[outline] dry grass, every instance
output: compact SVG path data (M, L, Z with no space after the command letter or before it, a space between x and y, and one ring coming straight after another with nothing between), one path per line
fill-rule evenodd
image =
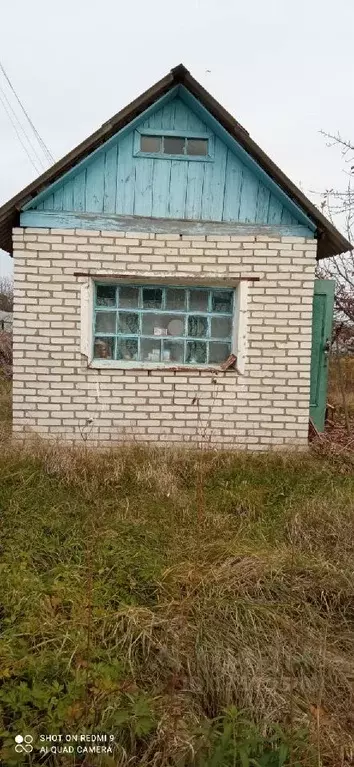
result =
M11 399L12 385L10 380L3 377L0 372L0 440L4 440L5 438L10 436L11 428L12 404Z
M6 331L0 330L0 376L7 379L11 379L12 375L12 334Z
M2 758L7 767L14 765L13 734L23 730L33 734L57 732L113 732L117 743L114 758L93 756L84 764L159 767L245 767L245 747L258 764L281 767L269 738L278 724L285 733L280 742L292 742L292 765L337 767L352 764L354 751L354 477L352 455L345 450L337 455L316 446L310 455L234 455L207 450L201 455L191 451L130 447L104 453L34 442L12 446L6 436L0 444L0 505L2 509L0 585L0 680L0 725L4 741ZM73 758L56 754L37 764L74 766ZM203 507L199 509L198 483L203 461ZM3 385L2 400L5 406L9 396Z
M353 754L354 582L354 480L351 461L344 456L339 463L322 456L244 456L204 452L205 476L203 517L196 510L196 488L200 459L196 453L131 447L103 454L34 443L26 447L8 446L0 460L3 564L0 572L3 625L0 670L4 681L3 726L10 734L22 727L33 733L81 730L115 732L118 742L114 765L242 765L235 757L215 757L218 747L210 738L212 723L226 711L241 710L265 738L276 723L293 736L299 765L316 764L318 747L323 765L349 764ZM25 703L14 691L26 686ZM47 702L58 698L55 685L61 686L60 704ZM58 755L53 764L73 764ZM90 623L90 649L87 645L87 619Z
M352 454L354 460L354 356L339 356L333 353L330 360L329 374L328 401L334 407L325 431L316 442L315 449L320 452L324 451L325 455L341 456L343 452Z
M336 407L340 419L343 413L343 399L340 384L340 371L342 371L343 381L345 396L350 415L354 420L354 356L341 357L339 365L338 362L338 357L333 353L330 363L330 370L328 396L328 400Z

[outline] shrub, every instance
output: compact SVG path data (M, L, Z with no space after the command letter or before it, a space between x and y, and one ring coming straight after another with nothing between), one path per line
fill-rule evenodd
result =
M6 331L0 331L0 375L10 380L12 376L12 366L13 362L12 353L12 334Z

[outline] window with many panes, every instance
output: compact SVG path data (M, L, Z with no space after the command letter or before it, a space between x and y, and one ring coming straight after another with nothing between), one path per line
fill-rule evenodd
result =
M97 283L95 287L93 359L104 361L113 361L170 364L198 366L219 364L226 360L231 353L234 304L234 291L229 289L188 287L157 286Z

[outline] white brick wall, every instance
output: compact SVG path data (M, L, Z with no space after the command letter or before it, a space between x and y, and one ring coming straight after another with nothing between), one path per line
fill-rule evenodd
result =
M14 431L20 435L31 432L72 441L111 444L129 440L175 443L210 444L228 448L258 450L307 447L311 342L311 308L315 267L316 241L302 238L255 236L187 236L105 231L16 228L14 232L15 296L14 331ZM145 273L158 279L165 276L194 278L196 283L221 277L258 276L259 282L247 281L248 311L242 318L242 332L248 344L242 352L244 373L201 371L90 369L80 350L81 325L80 288L88 279L73 275L76 271L108 273Z

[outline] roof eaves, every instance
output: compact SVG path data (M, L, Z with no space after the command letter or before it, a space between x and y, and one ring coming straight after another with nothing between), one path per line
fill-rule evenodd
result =
M183 64L180 64L169 73L102 125L99 129L63 158L0 208L0 246L11 252L12 246L11 229L18 224L19 213L23 206L97 148L156 101L162 95L178 84L183 84L206 107L231 135L268 174L308 215L317 226L318 246L318 258L332 256L352 249L351 244L338 231L251 138L249 134L215 98L194 78Z
M90 136L12 198L0 208L0 246L11 252L12 245L11 234L7 235L3 233L16 226L19 213L23 206L47 188L62 175L93 151L108 140L112 135L142 112L159 97L168 91L176 84L176 80L171 72L121 110Z
M336 255L352 249L352 245L332 224L264 152L253 140L247 130L239 123L235 119L206 89L187 72L184 77L184 85L200 100L228 131L259 164L278 185L285 190L288 196L304 210L317 226L318 239L322 241L321 247L319 242L318 258ZM323 241L321 234L325 235L329 240L325 249L323 246Z

